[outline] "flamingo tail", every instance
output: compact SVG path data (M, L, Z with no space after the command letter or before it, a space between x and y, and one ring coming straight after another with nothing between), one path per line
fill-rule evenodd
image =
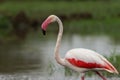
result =
M107 72L114 73L119 74L119 73L115 67L106 59L102 56L99 57L105 62L105 65L104 70L109 71Z

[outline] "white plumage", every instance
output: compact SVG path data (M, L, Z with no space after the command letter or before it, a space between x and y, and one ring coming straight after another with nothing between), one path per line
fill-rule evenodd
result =
M105 64L104 63L99 56L101 56L99 54L94 51L88 49L80 48L77 48L73 49L67 52L66 56L64 57L67 58L75 58L75 59L84 61L90 63L92 62L93 64L93 62L101 64Z

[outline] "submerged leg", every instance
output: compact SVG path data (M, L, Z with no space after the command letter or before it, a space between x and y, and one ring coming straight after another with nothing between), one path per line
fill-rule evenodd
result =
M107 80L100 72L96 71L95 71L97 75L99 75L103 80Z
M85 74L86 73L82 73L81 76L81 80L84 80Z

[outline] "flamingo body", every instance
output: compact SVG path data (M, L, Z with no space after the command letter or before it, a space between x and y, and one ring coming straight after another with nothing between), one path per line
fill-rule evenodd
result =
M69 51L68 51L65 57L66 62L66 66L70 67L71 68L76 71L80 72L84 72L90 70L105 70L109 72L114 73L116 70L111 63L107 60L101 55L94 51L88 49L80 48L75 48L77 49L73 49Z
M118 75L118 72L112 64L105 58L101 55L94 51L88 49L80 48L76 48L68 51L66 55L65 54L65 58L61 58L59 52L60 45L63 31L63 25L61 21L58 17L54 15L51 15L43 22L41 27L43 31L44 36L46 31L46 30L48 26L48 24L52 23L53 22L57 21L59 26L59 31L57 40L55 48L54 53L55 58L58 63L64 66L66 66L78 72L86 73L84 72L91 70L95 72L104 80L106 80L106 78L98 72L100 71L98 70L105 70L111 73L117 73ZM84 73L82 77L81 75L81 79L84 80L84 75L85 75Z

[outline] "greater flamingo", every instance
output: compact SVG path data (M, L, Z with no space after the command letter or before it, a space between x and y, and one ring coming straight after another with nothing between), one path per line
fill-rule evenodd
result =
M57 40L54 52L54 55L57 62L62 65L72 69L76 71L81 73L82 74L81 79L82 80L84 80L85 72L89 71L89 70L93 71L100 76L103 80L108 80L98 71L103 70L107 71L111 73L115 73L118 74L118 72L114 66L104 57L96 52L88 49L80 48L76 48L68 51L66 55L65 54L65 58L61 58L59 52L60 45L63 31L63 25L60 19L55 15L51 15L43 22L41 27L44 35L45 35L47 27L49 26L47 25L53 22L57 21L59 26L59 31Z

